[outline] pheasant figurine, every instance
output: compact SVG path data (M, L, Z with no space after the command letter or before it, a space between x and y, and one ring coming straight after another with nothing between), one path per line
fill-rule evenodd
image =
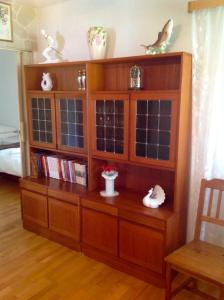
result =
M166 47L168 46L170 39L172 35L173 29L173 19L169 19L165 25L164 26L161 32L159 32L158 37L158 38L155 43L148 45L140 45L145 48L145 53L148 54L154 54L165 53Z

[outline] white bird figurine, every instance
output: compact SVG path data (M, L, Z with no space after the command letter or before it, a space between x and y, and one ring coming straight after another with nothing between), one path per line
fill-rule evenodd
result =
M147 207L156 208L158 208L163 202L164 204L165 198L165 193L163 189L158 185L154 186L156 187L150 189L148 192L148 193L143 199L143 205Z

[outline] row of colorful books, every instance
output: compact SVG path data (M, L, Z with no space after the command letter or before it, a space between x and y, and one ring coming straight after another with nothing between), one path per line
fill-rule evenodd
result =
M86 162L77 159L73 159L65 158L54 155L47 155L46 153L32 152L31 155L31 172L32 176L37 177L49 177L73 183L77 183L86 186L87 184L87 167Z

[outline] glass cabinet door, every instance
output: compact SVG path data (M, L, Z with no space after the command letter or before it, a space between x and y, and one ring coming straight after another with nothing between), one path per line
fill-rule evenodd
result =
M131 101L131 124L132 128L131 133L131 160L141 162L174 168L175 160L174 162L175 152L175 141L177 122L177 96L168 93L152 94L142 93L140 94L133 94Z
M38 94L29 94L28 97L29 122L30 145L50 148L56 148L56 141L55 118L55 109L54 98L52 94L42 93Z
M107 94L100 94L94 96L91 101L91 105L92 125L92 150L93 154L99 154L107 158L122 159L128 159L128 151L127 147L128 141L128 112L129 110L128 95L114 94L115 95Z
M86 105L85 96L81 94L77 93L67 94L56 94L57 130L58 148L62 150L70 151L74 152L85 152L86 148L86 126L85 128L86 120Z

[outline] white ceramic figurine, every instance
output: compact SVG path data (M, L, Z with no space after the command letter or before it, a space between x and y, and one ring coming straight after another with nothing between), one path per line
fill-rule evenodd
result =
M163 189L158 185L154 186L156 187L150 189L148 193L143 199L143 205L147 207L156 208L158 208L165 200L165 194Z
M51 78L50 73L43 73L42 77L41 86L44 91L48 91L52 90L53 86L53 83Z
M61 54L57 49L57 44L53 37L47 33L43 28L41 31L41 33L44 37L46 40L48 44L47 49L46 47L42 53L42 54L46 60L42 63L54 63L59 62L62 60L60 59L53 59L52 56L53 55L57 54L55 55L61 56Z

